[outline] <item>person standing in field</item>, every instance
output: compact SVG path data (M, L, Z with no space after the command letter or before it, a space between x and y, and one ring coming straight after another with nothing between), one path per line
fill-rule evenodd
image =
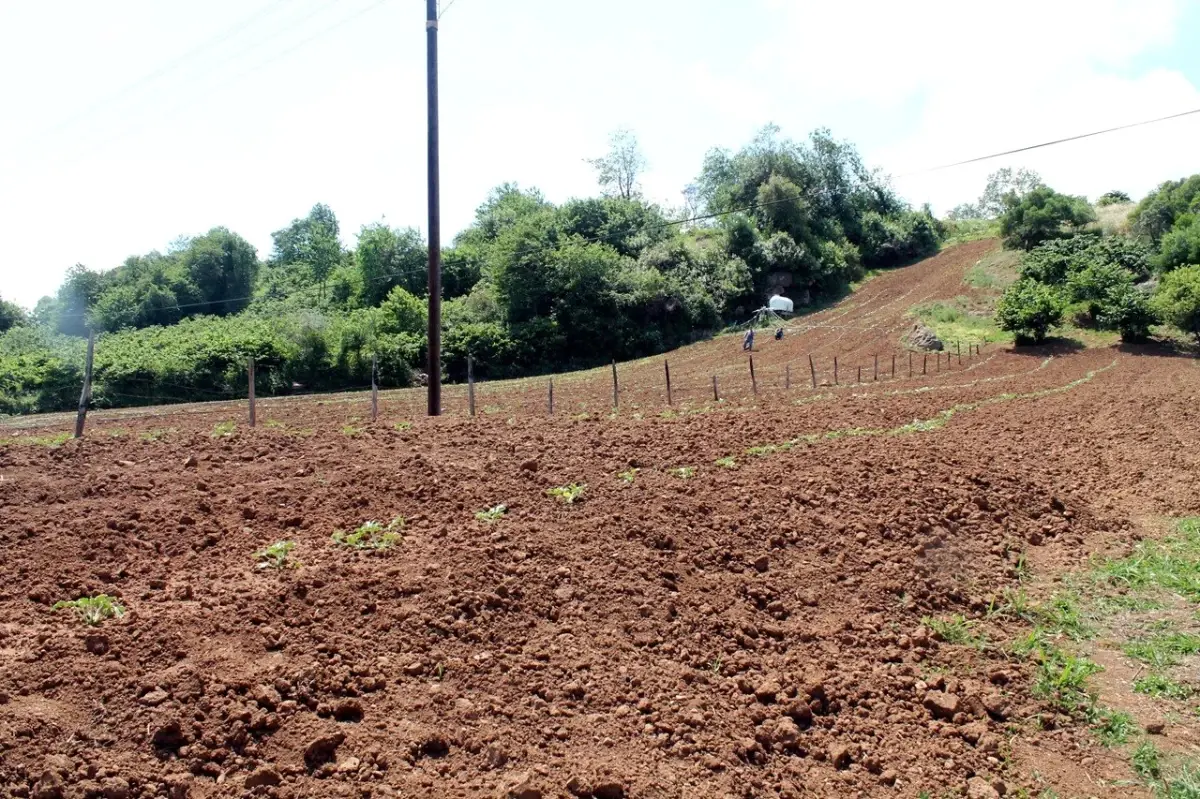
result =
M743 351L753 351L754 337L755 333L752 327L746 333L743 340Z

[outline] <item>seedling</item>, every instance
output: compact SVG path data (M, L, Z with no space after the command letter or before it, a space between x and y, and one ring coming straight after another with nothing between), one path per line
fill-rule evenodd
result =
M383 551L389 549L398 542L405 524L405 519L399 515L386 526L376 521L368 521L350 533L340 530L335 531L331 537L334 544L349 547L353 549Z
M723 665L722 661L720 657L715 657L709 664L709 671L715 676L719 676Z
M1160 674L1151 674L1135 680L1133 688L1135 692L1158 698L1179 699L1188 699L1194 692L1190 686L1178 683Z
M94 597L85 597L70 601L59 601L52 606L53 610L72 608L87 626L96 626L106 619L111 618L118 618L124 615L125 609L117 600L107 594L101 594Z
M727 456L714 461L715 465L727 469L737 469L737 462L733 456Z
M296 568L299 564L295 561L290 559L290 554L297 545L292 541L279 541L255 553L255 557L258 561L257 569L282 569L286 567Z
M411 422L402 421L394 424L394 429L401 432L405 431L410 430L413 426Z
M671 474L683 480L687 480L693 477L697 471L696 467L690 466L683 466L671 470Z
M948 619L924 618L922 623L947 643L977 646L982 645L982 640L971 632L973 624L960 615L955 615Z
M236 430L236 423L232 421L226 421L214 425L211 435L214 438L224 438L232 436Z
M1097 714L1097 724L1094 728L1103 746L1111 747L1125 744L1137 729L1133 719L1128 713L1120 711L1101 710Z
M352 424L349 424L342 427L342 433L349 437L356 437L363 432L363 428Z
M572 483L571 485L552 488L546 491L547 495L558 499L564 504L570 505L575 503L585 492L587 487L586 484L580 484Z
M1134 770L1139 776L1146 780L1155 781L1161 777L1161 769L1159 752L1154 744L1149 741L1143 741L1134 752L1131 758Z
M487 523L494 523L504 517L507 512L507 507L503 504L499 504L493 507L476 513L475 516L477 520Z
M640 470L637 468L631 468L617 475L619 478L628 484L633 485Z

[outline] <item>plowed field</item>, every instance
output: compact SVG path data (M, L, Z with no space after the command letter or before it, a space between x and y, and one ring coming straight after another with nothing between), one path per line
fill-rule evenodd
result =
M962 275L995 244L980 241L872 280L840 305L798 321L783 341L758 344L755 395L739 339L727 336L670 354L674 407L667 409L662 357L620 366L620 409L613 414L610 369L556 378L556 415L546 416L546 380L481 386L478 417L468 419L462 388L447 390L448 417L419 419L420 392L387 393L373 425L364 396L260 403L256 430L232 404L94 414L84 441L37 445L71 423L54 417L22 426L0 453L0 784L9 797L689 797L997 795L1035 789L1031 768L1105 759L1085 730L1046 731L1028 721L1053 713L1031 693L1032 666L1000 648L948 644L922 620L956 614L979 619L1026 567L1049 575L1133 540L1144 517L1200 514L1200 369L1193 360L1150 348L1008 350L995 345L908 377L907 312L916 303L968 293ZM334 545L333 532L404 517L395 544L382 552ZM54 602L105 593L120 598L125 615L88 628ZM280 540L296 543L285 568L259 568L255 552ZM1083 778L1080 765L1081 796L1130 796L1130 789ZM546 493L573 484L587 487L571 504ZM819 369L813 390L807 355Z

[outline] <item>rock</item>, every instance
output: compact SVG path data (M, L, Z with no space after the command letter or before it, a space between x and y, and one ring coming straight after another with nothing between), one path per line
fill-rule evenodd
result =
M1000 795L987 781L979 777L973 777L968 781L967 792L967 799L999 799Z
M339 732L334 734L321 736L311 741L307 746L304 753L304 761L309 770L314 770L327 763L331 762L335 759L337 747L345 740L345 735Z
M923 705L935 718L946 719L952 719L959 709L959 700L957 696L937 691L929 691L924 698Z
M494 744L488 746L485 751L485 761L490 768L497 769L502 767L508 762L508 755L501 749Z
M625 787L619 782L610 779L600 781L592 787L592 796L596 799L624 799L625 795Z
M131 795L130 783L125 778L117 777L105 781L102 788L104 799L129 799Z
M987 734L987 725L983 722L972 722L962 727L960 733L967 742L972 745L976 745L983 736Z
M1154 723L1147 724L1145 728L1147 733L1151 735L1163 735L1165 731L1165 724L1161 722L1152 722Z
M880 775L880 782L885 785L890 786L894 785L898 778L897 772L891 769L886 769Z
M761 703L768 704L775 702L776 696L782 691L780 684L774 679L768 678L753 691L755 696Z
M1002 695L998 693L993 693L983 696L983 702L984 706L988 714L999 721L1005 721L1008 717L1008 711L1009 705L1007 699Z
M332 715L338 722L358 723L364 718L364 711L361 702L356 699L346 699L341 701L334 707Z
M110 649L110 641L107 635L97 633L87 634L85 641L85 647L88 652L95 655L100 656L107 654Z
M407 676L414 677L419 676L425 672L425 665L420 661L415 661L403 667L403 671Z
M570 699L577 700L583 699L586 694L584 687L579 682L570 682L563 687L564 694Z
M939 352L944 350L944 345L933 330L919 323L913 326L913 328L909 335L909 343L913 346L920 349Z
M185 460L183 464L184 468L194 468L198 466L198 459L193 455L189 455Z
M139 702L144 705L151 707L156 707L171 698L170 695L166 690L159 688L153 690L139 698Z
M542 799L543 795L542 791L533 785L533 777L528 771L516 775L507 782L507 787L503 788L498 799Z
M253 772L245 778L244 785L246 789L269 786L277 786L281 784L282 778L277 770L269 766L263 766Z
M764 554L753 561L753 568L760 573L764 573L768 571L769 567L769 556Z
M844 770L848 769L853 760L852 754L849 746L842 744L835 744L828 749L828 760L837 770Z
M361 764L360 758L355 757L349 757L337 764L337 769L338 773L347 774L357 772Z
M537 457L532 457L522 462L520 465L521 471L536 472L539 468L539 461Z
M995 754L999 753L1002 743L1001 738L997 735L989 733L979 738L976 748L980 751L989 754Z

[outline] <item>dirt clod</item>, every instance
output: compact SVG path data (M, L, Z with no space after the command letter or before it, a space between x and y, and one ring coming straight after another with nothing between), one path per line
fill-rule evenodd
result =
M282 781L281 775L275 768L268 766L263 766L253 772L245 778L244 787L250 789L259 787L274 786L280 785Z
M960 702L958 696L938 691L929 691L924 698L923 705L936 718L950 720L959 712Z
M1000 795L994 787L987 781L980 777L974 777L968 780L967 789L967 799L999 799Z
M345 734L340 732L324 735L312 740L306 747L304 753L304 761L309 770L314 770L326 764L334 761L337 749L345 739Z

